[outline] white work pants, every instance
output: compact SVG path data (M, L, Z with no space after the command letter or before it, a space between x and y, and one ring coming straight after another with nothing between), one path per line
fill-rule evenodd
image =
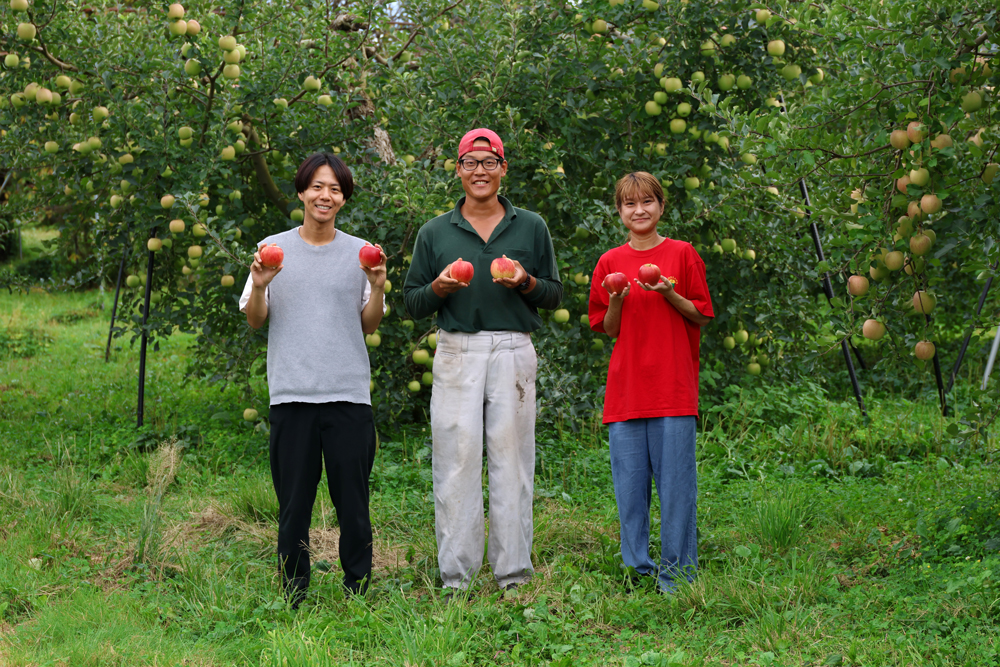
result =
M533 526L532 509L535 456L535 381L538 361L529 334L517 332L440 333L434 360L431 417L433 444L432 463L439 570L445 587L466 588L483 563L485 536L482 480L483 433L485 427L489 485L489 538L488 559L499 587L528 580L533 572L531 560Z

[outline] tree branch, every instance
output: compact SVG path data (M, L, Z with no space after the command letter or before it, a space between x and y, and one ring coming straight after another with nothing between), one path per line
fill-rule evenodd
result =
M33 50L41 54L52 64L63 71L80 72L80 70L75 66L60 60L50 53L40 38L37 38L41 46L31 47Z
M827 125L850 115L862 108L874 100L886 90L899 86L915 84L928 84L933 82L930 80L913 80L911 81L902 82L891 84L883 84L879 91L874 95L845 113L841 114L830 120L816 125L808 126L797 126L792 129L799 130L815 129Z
M274 182L262 152L255 152L250 154L249 158L253 166L257 180L269 200L286 215L288 202ZM244 121L244 132L253 143L262 148L262 144L255 129L248 121Z
M398 50L396 54L392 56L391 60L395 61L401 56L410 45L419 33L424 29L424 25L420 25L413 30L405 44ZM428 23L433 21L461 4L465 0L457 0L456 2L442 10L428 20Z

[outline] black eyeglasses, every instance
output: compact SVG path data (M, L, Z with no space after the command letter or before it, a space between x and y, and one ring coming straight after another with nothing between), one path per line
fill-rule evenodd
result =
M469 158L461 159L459 162L460 166L466 171L474 171L481 163L485 170L490 171L497 169L503 160L494 157L490 157L481 160L477 160Z

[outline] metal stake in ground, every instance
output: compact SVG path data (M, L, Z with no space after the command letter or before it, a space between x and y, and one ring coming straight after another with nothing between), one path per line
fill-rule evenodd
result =
M144 410L145 367L148 337L146 326L149 314L154 262L154 251L148 251L147 271L142 318L142 334L141 339L137 405L137 428L143 426ZM156 237L155 227L150 234L150 238Z
M957 359L950 376L946 393L950 393L952 389L972 336L972 331L965 336ZM994 277L990 276L987 280L981 293L976 310L976 319L980 316L989 290ZM997 267L996 263L990 268L994 271Z
M812 232L814 243L817 249L820 261L824 261L822 246L816 225L812 223L811 212L811 203L809 198L807 186L803 178L799 182L800 189L806 209L806 217L811 221ZM859 365L862 370L867 370L866 364L860 352L848 338L846 342L857 359ZM828 273L824 273L824 291L829 301L834 298L834 294L831 281ZM782 113L787 115L787 110L784 103L783 95L779 95L780 107ZM862 404L862 414L866 413ZM852 371L852 380L856 380Z
M854 393L863 417L868 417L851 355L851 347L848 335L841 342L842 350ZM806 216L809 220L811 232L818 258L820 262L825 262L825 257L817 225L811 219L811 206L806 185L803 179L799 183L806 207ZM823 272L823 287L828 300L832 300L834 296L831 280L828 272ZM859 354L859 362L862 359Z
M935 352L933 359L933 365L935 374L935 378L940 401L942 416L948 416L948 411L946 401L946 394L942 377L939 355ZM925 321L929 326L931 323L931 316L925 313Z
M111 315L111 319L109 329L108 341L107 341L105 358L106 364L109 360L110 348L119 298L122 279L128 253L128 238L126 238L125 249L121 260L117 279L116 288Z
M1000 327L998 327L994 338L981 385L981 390L985 391L987 387L989 378L991 374L1000 346Z
M857 402L863 417L867 419L867 413L851 355L851 350L853 346L850 342L849 337L845 337L841 342L842 351ZM799 186L805 207L805 215L810 224L811 233L818 258L820 262L826 261L817 225L812 219L811 203L804 179L799 179ZM824 272L822 281L824 292L829 302L833 300L834 294L829 272ZM864 368L864 362L859 352L855 349L860 365ZM785 111L783 97L781 103L783 112Z

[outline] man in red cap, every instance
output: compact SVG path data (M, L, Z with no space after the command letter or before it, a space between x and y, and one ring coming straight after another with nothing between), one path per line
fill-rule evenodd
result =
M417 319L437 313L439 333L433 368L434 379L431 399L432 459L439 569L445 589L467 589L482 565L485 539L482 485L483 433L485 429L489 479L489 550L487 556L497 582L503 591L518 587L532 576L532 509L535 444L534 436L536 356L529 334L543 325L537 309L555 309L563 298L553 245L545 221L537 214L514 206L498 192L508 167L501 138L488 129L474 129L460 139L456 171L465 192L453 210L424 223L418 234L404 289L405 308ZM467 283L451 278L451 266L460 259L473 263L474 275ZM497 259L509 269L491 277L491 264Z

